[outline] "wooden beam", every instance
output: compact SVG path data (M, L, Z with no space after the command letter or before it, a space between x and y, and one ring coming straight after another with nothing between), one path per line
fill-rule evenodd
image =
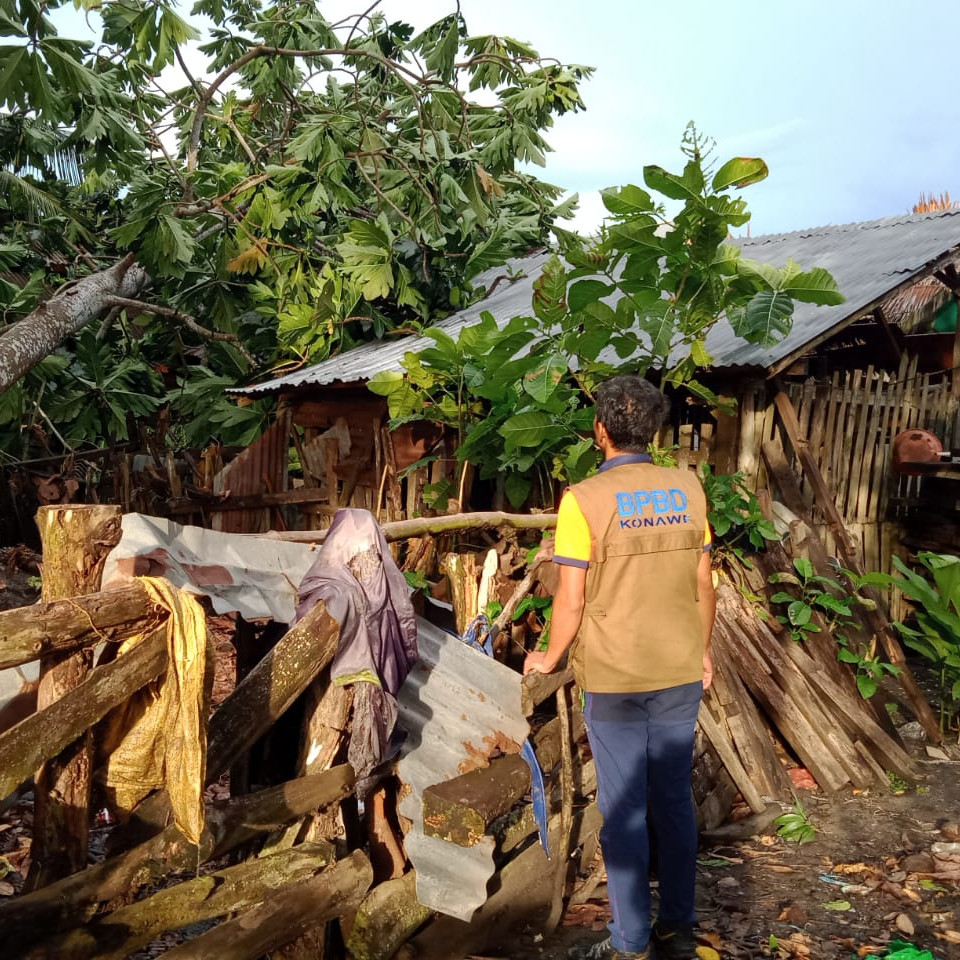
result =
M111 663L98 667L80 684L48 707L23 720L0 736L0 798L4 798L25 780L43 763L49 760L76 741L113 708L163 672L168 660L165 629L160 627L134 649Z
M425 834L462 846L472 846L482 838L493 821L508 811L531 789L530 768L518 754L493 759L488 767L473 771L426 788L423 793L423 821ZM541 767L547 777L561 759L562 742L560 721L558 717L544 725L534 737L534 747ZM576 741L583 732L582 714L577 710L573 712L574 722L571 740Z
M557 513L523 515L494 511L455 514L435 517L426 517L381 523L381 528L387 541L391 542L429 534L433 535L471 529L497 529L501 528L535 530L553 529L556 525ZM291 542L322 543L327 535L325 530L313 531L270 531L266 534L257 535Z
M882 306L878 305L873 312L873 318L883 333L887 343L895 360L899 364L902 358L903 353L900 345L895 336L893 329L886 316Z
M316 775L301 778L236 799L212 804L207 811L204 835L199 848L189 843L172 823L160 834L127 852L108 859L29 894L0 902L0 925L4 931L4 946L12 956L53 933L85 924L100 912L101 904L132 893L141 887L176 871L195 871L198 863L222 856L261 833L274 829L311 811L338 802L353 791L354 783L353 769L348 765L341 765Z
M59 756L48 753L36 775L31 865L25 884L29 890L84 868L87 863L92 762L92 741L88 725L62 743L63 753ZM108 552L120 541L120 506L88 505L42 506L37 513L43 556L42 601L48 601L98 592L103 568ZM93 648L65 653L58 652L41 655L37 708L40 712L82 685L92 666Z
M247 911L265 900L287 895L286 888L312 878L327 864L330 850L320 845L305 844L270 855L257 858L162 888L153 894L99 917L85 925L45 939L29 953L27 958L68 957L72 960L122 960L146 945L162 933L231 913ZM221 956L218 952L206 956Z
M69 652L83 646L103 641L118 643L138 633L148 632L158 625L164 615L162 610L153 604L140 584L135 582L118 589L0 611L0 669L16 666L49 654Z
M297 885L284 887L274 897L233 919L227 920L212 930L164 953L168 960L207 960L212 957L222 960L253 960L287 945L313 929L356 909L373 882L373 870L366 855L358 849L312 879Z

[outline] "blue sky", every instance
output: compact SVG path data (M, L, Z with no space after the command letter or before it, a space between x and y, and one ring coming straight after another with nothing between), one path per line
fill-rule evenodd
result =
M576 226L590 231L604 214L596 190L642 179L642 165L652 163L680 169L679 142L688 119L716 140L719 161L734 155L762 156L770 165L770 179L747 190L753 235L909 213L921 192L947 192L960 201L960 144L955 57L949 50L956 6L944 0L808 0L790 5L777 0L666 0L461 0L460 7L471 33L500 33L530 42L544 55L594 66L598 72L584 87L587 112L561 118L549 136L553 148L544 177L582 196ZM455 9L455 0L382 0L378 8L391 19L403 19L421 28ZM371 0L320 0L320 9L331 21L363 10Z
M803 3L682 0L655 3L650 0L461 0L461 9L472 33L498 32L532 42L542 54L595 66L598 72L583 90L588 112L561 119L549 138L556 151L548 160L547 178L582 194L584 225L599 220L599 201L589 193L605 186L641 180L641 166L651 162L678 169L682 162L677 146L689 119L716 140L721 161L733 155L760 155L770 164L770 179L745 191L753 216L753 235L907 213L922 192L948 191L960 201L960 139L956 60L949 47L957 6L944 0L831 0L807 0ZM455 8L449 0L384 0L380 7L389 17L424 25ZM327 0L320 5L327 16L357 11L359 5Z

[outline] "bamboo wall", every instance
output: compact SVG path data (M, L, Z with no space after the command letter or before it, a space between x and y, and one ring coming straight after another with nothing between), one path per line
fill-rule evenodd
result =
M910 507L917 504L923 478L898 475L892 468L892 440L903 430L922 426L938 436L947 450L960 446L960 411L945 373L917 373L917 357L904 356L896 373L873 368L834 373L830 381L793 382L784 386L797 412L801 432L818 463L850 535L859 548L865 569L892 572L892 557L899 554L900 527ZM780 439L789 457L794 453L782 431L765 381L751 385L740 399L740 428L736 468L744 471L753 490L769 486L761 451L764 441ZM803 497L830 553L836 548L822 512L817 506L809 479L796 467ZM893 616L901 615L896 603Z

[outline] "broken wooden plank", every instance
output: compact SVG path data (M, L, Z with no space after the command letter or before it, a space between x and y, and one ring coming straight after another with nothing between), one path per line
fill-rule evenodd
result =
M32 774L45 761L56 756L80 737L111 710L164 671L168 660L165 628L160 627L135 648L112 663L97 667L83 682L45 709L26 718L0 736L0 798L4 798Z
M531 788L530 768L518 754L493 759L489 766L428 787L423 793L423 815L424 833L461 846L473 846L483 838L492 822L512 808ZM534 738L534 747L541 767L547 776L561 759L561 725L558 717L543 726ZM574 714L573 740L577 739L583 731L582 715L578 709Z
M373 879L372 869L365 854L360 851L355 851L311 879L299 884L284 887L272 898L192 940L175 947L164 954L169 960L208 960L212 957L222 960L254 960L299 938L316 927L356 909L369 889Z
M573 681L573 674L571 669L562 669L549 674L534 672L524 676L521 682L521 708L525 717L531 716L538 705L555 693L558 688Z
M700 710L698 721L704 732L718 754L725 767L751 810L756 813L761 812L766 804L740 760L731 740L725 735L720 723L712 716L708 703L703 703Z
M62 956L77 960L121 960L146 945L162 933L230 913L246 911L267 899L278 896L284 888L312 878L326 865L330 850L318 845L305 844L272 855L253 859L163 888L147 897L98 917L87 925L47 938L26 955L31 960Z
M118 643L138 633L146 632L157 625L166 613L150 601L144 589L139 583L134 582L117 590L109 590L0 611L0 669L21 665L49 654L64 653L95 642Z
M857 552L850 539L836 505L827 488L817 464L800 433L795 411L786 393L780 391L774 399L782 422L804 470L813 486L818 504L824 512L844 562L848 568L860 574L864 572ZM876 605L876 609L865 611L865 619L876 632L890 662L899 668L898 678L930 742L939 743L942 738L938 722L927 700L907 664L902 648L882 610L882 601L876 589L868 588L863 591Z
M211 805L206 812L205 832L199 848L188 842L174 825L137 847L26 895L0 903L0 924L4 931L4 947L14 953L58 931L85 924L99 912L100 904L135 893L137 889L178 870L196 870L198 863L221 856L260 834L280 826L315 809L337 802L352 792L354 785L353 769L348 765L342 765L315 775L301 778L236 799Z

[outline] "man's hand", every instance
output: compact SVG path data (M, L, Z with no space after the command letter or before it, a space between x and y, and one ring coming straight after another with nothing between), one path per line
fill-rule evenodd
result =
M534 651L527 654L524 662L523 671L524 676L533 673L539 673L548 674L554 671L555 664L550 664L547 660L547 651Z
M714 670L712 659L709 653L705 653L703 657L703 690L705 691L709 689L712 683Z

